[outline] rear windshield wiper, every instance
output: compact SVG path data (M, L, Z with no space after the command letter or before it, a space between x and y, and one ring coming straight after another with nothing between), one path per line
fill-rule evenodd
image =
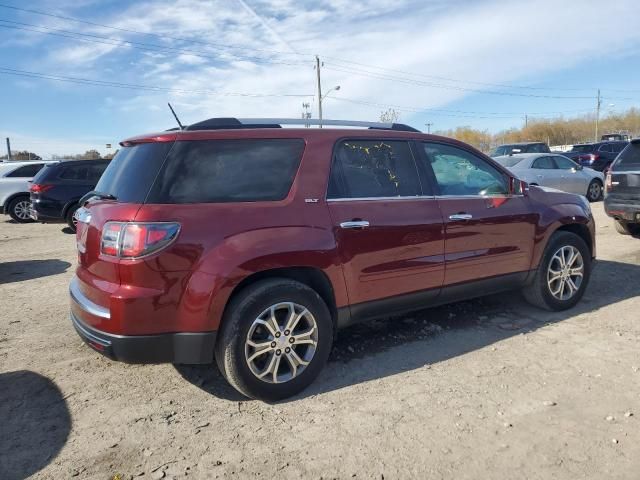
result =
M114 195L107 193L94 190L84 195L79 201L79 203L82 207L88 200L94 198L109 200L118 200Z

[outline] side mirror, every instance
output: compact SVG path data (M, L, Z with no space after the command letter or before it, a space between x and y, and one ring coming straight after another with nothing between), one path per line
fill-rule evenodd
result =
M575 172L583 170L584 167L581 165L577 165L571 169Z

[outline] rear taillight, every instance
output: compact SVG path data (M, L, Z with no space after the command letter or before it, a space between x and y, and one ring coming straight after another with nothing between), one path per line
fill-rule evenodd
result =
M600 157L600 155L598 154L590 154L589 157L590 162L593 162L599 159Z
M30 192L37 193L42 193L54 187L52 186L54 185L36 184L32 184L30 188Z
M612 189L613 185L611 171L610 168L606 175L606 190L609 191Z
M128 259L139 258L161 250L171 244L178 234L181 226L177 223L160 222L154 223L108 222L103 227L101 242L101 254L109 256Z

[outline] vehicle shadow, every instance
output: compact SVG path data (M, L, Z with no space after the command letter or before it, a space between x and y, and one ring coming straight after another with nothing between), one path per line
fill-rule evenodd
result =
M74 231L69 227L68 226L61 229L61 231L62 233L70 235L75 235L75 231Z
M41 470L51 462L66 443L71 429L71 417L65 400L60 390L50 379L31 371L24 370L4 373L0 373L0 421L2 425L2 435L0 439L0 477L4 480L15 480L27 478Z
M526 334L550 324L561 322L580 314L593 311L638 295L637 283L640 278L640 265L609 261L599 261L595 264L589 287L581 301L575 308L562 312L548 312L531 306L517 293L500 294L419 311L406 315L358 324L340 331L327 366L313 384L302 393L283 402L292 401L434 364L486 347L515 335ZM230 387L214 366L177 367L184 378L211 394L221 398L237 401L247 400ZM620 281L620 279L638 279L634 281Z
M46 260L25 260L0 263L0 284L19 282L32 279L54 275L65 272L71 265L69 262L56 259L48 259Z

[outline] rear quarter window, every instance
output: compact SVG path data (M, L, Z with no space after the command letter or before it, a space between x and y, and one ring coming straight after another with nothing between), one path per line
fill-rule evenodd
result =
M253 139L251 140L216 140L182 141L176 142L159 174L147 200L148 203L202 203L275 201L284 199L288 194L302 157L305 142L301 139Z
M640 143L634 143L629 144L618 156L616 161L613 167L614 170L619 171L640 170Z

